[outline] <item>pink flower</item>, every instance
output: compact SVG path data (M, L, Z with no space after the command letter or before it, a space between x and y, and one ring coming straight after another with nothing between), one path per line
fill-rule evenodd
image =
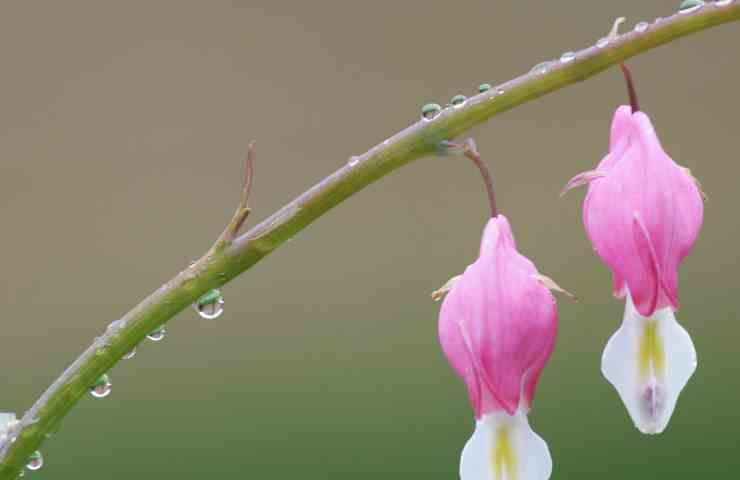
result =
M673 312L678 309L678 266L691 250L700 231L703 215L703 200L696 181L686 169L676 164L664 151L648 116L640 111L633 113L631 106L623 106L617 109L612 122L609 152L593 171L580 174L570 181L566 189L585 183L590 184L583 206L583 219L586 231L597 253L612 271L615 297L626 298L627 305L623 325L608 343L602 359L602 372L617 389L638 428L645 433L660 433L668 423L678 396L695 369L696 356L690 337L676 321Z
M508 221L502 214L489 220L483 235L479 257L454 283L441 308L439 323L439 338L445 355L453 368L466 384L477 422L475 432L463 450L460 469L462 480L495 479L544 480L550 477L552 463L546 443L530 429L527 418L540 375L553 350L557 327L557 307L554 299L532 262L517 252Z

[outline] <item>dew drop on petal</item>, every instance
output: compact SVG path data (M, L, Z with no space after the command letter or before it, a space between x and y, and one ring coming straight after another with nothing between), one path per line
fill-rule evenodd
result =
M38 470L42 468L44 463L43 457L40 451L35 451L29 458L26 468L29 470L34 471Z
M224 305L225 301L219 289L214 289L200 297L196 302L194 306L201 318L208 319L215 319L221 316L224 311Z
M166 334L166 330L164 326L163 326L153 331L149 334L147 336L148 339L154 342L158 342L164 339Z
M641 33L645 32L649 28L649 24L648 23L643 21L644 22L640 22L635 25L634 30L636 32Z
M112 384L108 375L104 374L98 378L98 379L95 383L90 389L91 395L96 398L102 398L106 397L111 393L112 389Z
M440 105L435 103L428 103L422 107L422 119L427 121L432 120L438 116L442 109Z
M573 52L564 52L559 60L563 63L568 63L576 59L576 54Z
M701 0L683 0L679 7L679 13L690 13L698 10L702 8L705 4L705 2Z

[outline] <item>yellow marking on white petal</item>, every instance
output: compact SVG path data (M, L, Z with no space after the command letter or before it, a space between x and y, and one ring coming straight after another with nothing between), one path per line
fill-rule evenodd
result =
M516 480L516 457L508 428L504 427L497 430L491 459L496 480Z
M639 351L639 360L638 364L641 378L644 380L654 376L658 378L662 378L665 370L665 354L659 328L658 322L652 318L646 318L643 322L643 328Z

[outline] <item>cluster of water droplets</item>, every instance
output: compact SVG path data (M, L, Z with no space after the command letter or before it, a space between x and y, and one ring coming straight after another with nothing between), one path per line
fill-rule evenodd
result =
M12 443L16 441L20 427L20 423L14 412L2 412L0 415L0 447L7 442ZM40 451L36 451L30 455L26 464L26 469L33 471L41 469L44 463L43 457ZM18 476L24 476L26 471L22 469Z
M458 94L453 96L449 103L446 104L444 108L439 104L431 102L424 105L421 109L421 119L425 121L431 121L435 119L445 110L459 108L463 107L468 101L468 97L462 94ZM483 94L489 91L493 88L491 84L487 83L483 83L478 86L478 93ZM500 88L495 91L495 95L491 96L489 100L493 100L504 93L503 89ZM354 157L349 160L351 162Z

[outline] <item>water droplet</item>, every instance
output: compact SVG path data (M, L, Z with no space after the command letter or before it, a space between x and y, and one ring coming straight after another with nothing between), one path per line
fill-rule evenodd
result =
M18 475L18 477L24 477L25 475L25 470L21 470Z
M634 30L636 32L641 33L645 32L649 28L649 24L648 23L643 21L644 22L640 22L635 25Z
M533 67L530 71L530 73L532 73L540 75L547 73L552 65L552 61L546 61L538 64Z
M735 0L716 0L715 5L719 7L730 5Z
M111 393L112 387L109 376L106 374L102 374L95 383L90 389L91 395L96 398L102 398L106 397Z
M356 166L359 162L359 157L357 156L353 156L348 160L348 164L351 168L352 167Z
M596 42L596 47L602 49L609 45L609 41L610 41L608 37L603 37Z
M435 103L428 103L422 107L422 119L427 120L432 120L438 116L442 109L440 105Z
M44 463L43 457L40 451L35 451L29 458L26 468L29 470L34 471L41 469Z
M132 350L125 354L122 358L122 359L127 360L134 358L136 354L136 348L133 348Z
M481 93L483 93L491 89L492 87L491 85L487 83L482 83L484 84L479 85L478 90Z
M499 96L503 95L505 92L505 90L503 89L499 89L496 91L496 95Z
M159 329L153 331L149 334L147 336L148 339L154 342L158 342L164 339L166 334L166 330L164 326L162 326L158 328Z
M214 289L200 297L196 302L195 305L196 310L203 319L214 319L220 317L224 310L224 304L225 302L219 289Z
M460 107L464 105L467 99L467 97L463 95L455 95L451 100L451 104L455 107Z
M568 63L576 59L576 54L573 52L564 52L560 58L561 63Z
M679 13L690 13L698 10L702 8L705 4L705 2L701 0L683 0L679 7Z

